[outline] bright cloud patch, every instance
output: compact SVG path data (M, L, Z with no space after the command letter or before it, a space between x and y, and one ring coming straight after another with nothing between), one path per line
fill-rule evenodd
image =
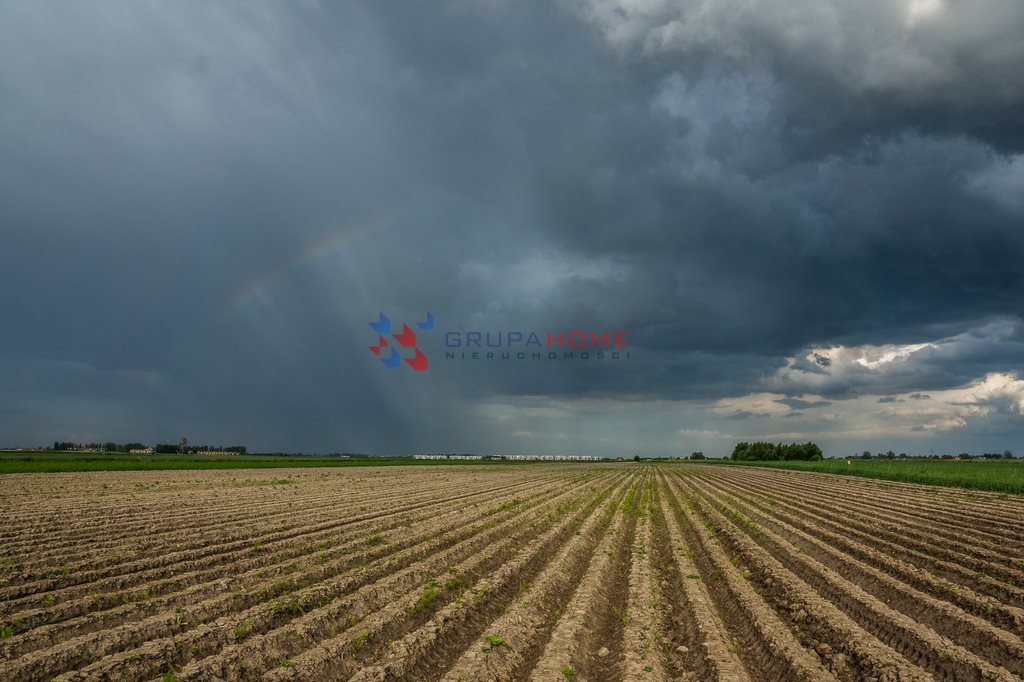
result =
M988 97L1000 94L977 87L997 80L1024 64L1024 47L1018 37L1024 8L1017 0L980 0L968 3L948 3L941 0L702 0L590 0L584 4L586 17L600 29L609 43L622 50L638 50L645 53L680 52L710 52L746 64L797 59L854 90L894 90L941 97L966 96L965 90ZM1017 78L1016 93L1024 82Z
M946 388L966 385L978 379L980 373L968 374L962 364L968 362L983 368L990 363L994 371L1024 357L1024 349L1019 320L1003 319L989 322L973 329L932 341L907 344L811 347L792 357L767 380L764 388L791 396L810 392L826 396L861 395L885 396L922 391L923 384L943 380Z

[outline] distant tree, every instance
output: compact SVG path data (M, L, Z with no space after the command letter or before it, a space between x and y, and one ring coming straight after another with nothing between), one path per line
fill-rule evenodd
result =
M696 451L691 454L689 459L694 460L706 460L706 457L702 451Z
M765 461L782 459L781 453L779 453L775 444L764 442L740 442L735 447L731 457L734 461Z
M823 453L820 447L815 443L809 441L802 446L802 455L801 459L808 461L815 461L823 459Z
M637 453L637 455L634 455L633 460L634 462L638 462L640 461L640 457Z
M864 451L863 451L861 456L865 459L869 459L872 457L872 453L870 451L866 450Z
M1009 450L1008 449L1004 451L1003 456L1003 457L1007 459L1011 459L1014 457L1013 453Z

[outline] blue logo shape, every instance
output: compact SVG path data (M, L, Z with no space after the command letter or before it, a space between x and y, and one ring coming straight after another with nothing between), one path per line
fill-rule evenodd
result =
M391 324L389 319L381 312L379 314L379 320L377 323L369 322L370 326L380 335L386 335L391 333Z
M395 368L399 367L401 363L401 357L396 349L392 348L390 358L380 360L385 364L390 367Z
M434 328L435 324L435 319L432 313L428 312L427 315L427 320L424 322L418 322L416 323L419 328L425 330L429 330Z

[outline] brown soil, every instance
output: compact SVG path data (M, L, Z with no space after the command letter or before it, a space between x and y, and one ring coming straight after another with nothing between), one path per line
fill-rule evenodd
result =
M1024 499L991 494L801 472L718 466L611 463L549 466L395 467L324 471L315 469L7 475L0 493L6 523L0 531L0 679L20 680L487 680L718 681L787 680L1024 680Z

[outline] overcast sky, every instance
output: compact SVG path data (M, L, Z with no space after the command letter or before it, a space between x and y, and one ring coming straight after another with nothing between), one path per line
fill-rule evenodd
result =
M0 10L0 445L33 446L58 440L210 443L289 451L571 453L606 455L728 453L738 439L815 440L831 455L892 448L898 452L1024 451L1024 4L1017 0L456 0L449 2L63 2L10 0ZM629 331L630 357L617 360L445 360L445 331ZM430 369L388 368L369 349L377 337L370 325L382 311L399 327L435 314L436 329L417 332Z

